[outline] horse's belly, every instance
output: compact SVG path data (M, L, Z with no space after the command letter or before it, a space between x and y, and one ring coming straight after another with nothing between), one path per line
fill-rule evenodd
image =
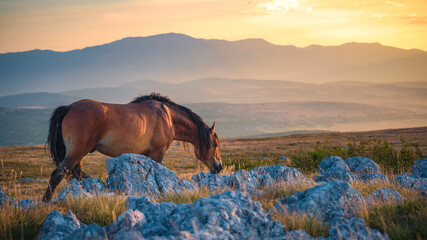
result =
M103 139L96 145L95 149L104 154L110 156L115 157L119 156L124 153L133 153L142 154L146 152L150 147L150 140L149 136L130 136L116 137L108 135Z

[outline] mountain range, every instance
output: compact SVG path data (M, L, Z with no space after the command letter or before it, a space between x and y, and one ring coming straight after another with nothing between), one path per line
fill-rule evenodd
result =
M149 37L127 38L107 44L66 52L57 52L45 50L0 54L0 145L44 144L46 137L48 121L53 108L86 98L113 103L127 103L137 96L157 92L170 97L173 101L191 108L210 124L215 121L219 137L238 137L320 131L352 131L427 126L427 53L420 50L405 50L372 43L350 43L337 46L311 46L303 48L274 45L260 39L233 41L197 39L181 34L163 34Z
M402 82L421 82L426 80L427 72L427 52L419 50L407 50L383 46L376 43L349 43L338 46L322 46L314 45L303 48L274 45L260 39L251 39L235 41L196 39L182 34L171 33L145 37L127 38L103 45L65 52L58 52L47 50L37 50L22 52L0 54L0 96L30 92L60 92L80 89L115 87L145 79L173 83L177 83L209 77L220 78L275 80L318 83L341 81L356 81L385 83Z

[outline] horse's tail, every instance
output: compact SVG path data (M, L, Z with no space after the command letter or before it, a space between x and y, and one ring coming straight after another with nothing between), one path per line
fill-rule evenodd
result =
M56 108L52 114L49 123L49 128L47 141L50 151L50 153L57 167L63 160L65 156L66 151L63 139L62 132L62 122L65 116L69 110L69 106L61 106Z

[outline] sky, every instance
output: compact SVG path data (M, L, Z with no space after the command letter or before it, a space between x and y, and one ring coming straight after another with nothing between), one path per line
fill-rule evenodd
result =
M36 49L48 49L58 51L67 51L107 43L127 37L146 36L172 32L181 33L197 38L235 40L254 38L261 38L278 45L292 45L303 47L314 44L323 45L338 45L348 42L377 42L385 45L408 49L421 49L427 51L427 0L398 0L394 1L374 0L365 1L339 0L186 0L11 0L0 0L0 53L15 52Z

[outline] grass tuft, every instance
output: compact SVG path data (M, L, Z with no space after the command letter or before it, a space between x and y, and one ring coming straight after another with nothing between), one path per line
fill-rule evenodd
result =
M418 197L418 192L415 190L408 188L406 188L396 183L390 182L392 183L387 183L380 181L374 181L366 182L360 181L356 181L350 183L353 188L354 188L361 193L364 198L377 190L385 188L389 188L394 189L399 192L402 196L408 199L413 199Z
M330 226L322 222L319 218L315 217L310 217L306 214L301 214L294 212L290 212L280 213L276 211L272 213L273 220L277 220L281 222L285 227L285 231L299 230L303 230L307 233L314 237L328 237L329 233Z
M214 193L209 193L208 189L207 188L203 188L196 191L184 191L179 193L173 192L168 193L162 196L158 199L158 202L172 202L176 204L193 203L197 200L202 197L208 197Z
M364 219L367 225L371 228L377 229L382 232L386 232L393 240L420 239L427 239L427 229L425 225L427 222L427 201L419 198L407 199L400 204L386 203L382 203L367 209L359 210L359 216Z
M67 201L55 203L55 205L62 209L71 210L81 222L86 223L84 224L96 223L101 226L109 225L112 222L126 209L124 205L126 198L121 196L112 196L98 195L100 196L90 197L69 198Z
M57 206L49 205L42 205L32 208L25 210L8 205L0 210L0 239L8 240L11 239L33 239L37 235L42 224L46 216L53 210L57 210L63 213L67 211L65 208Z

